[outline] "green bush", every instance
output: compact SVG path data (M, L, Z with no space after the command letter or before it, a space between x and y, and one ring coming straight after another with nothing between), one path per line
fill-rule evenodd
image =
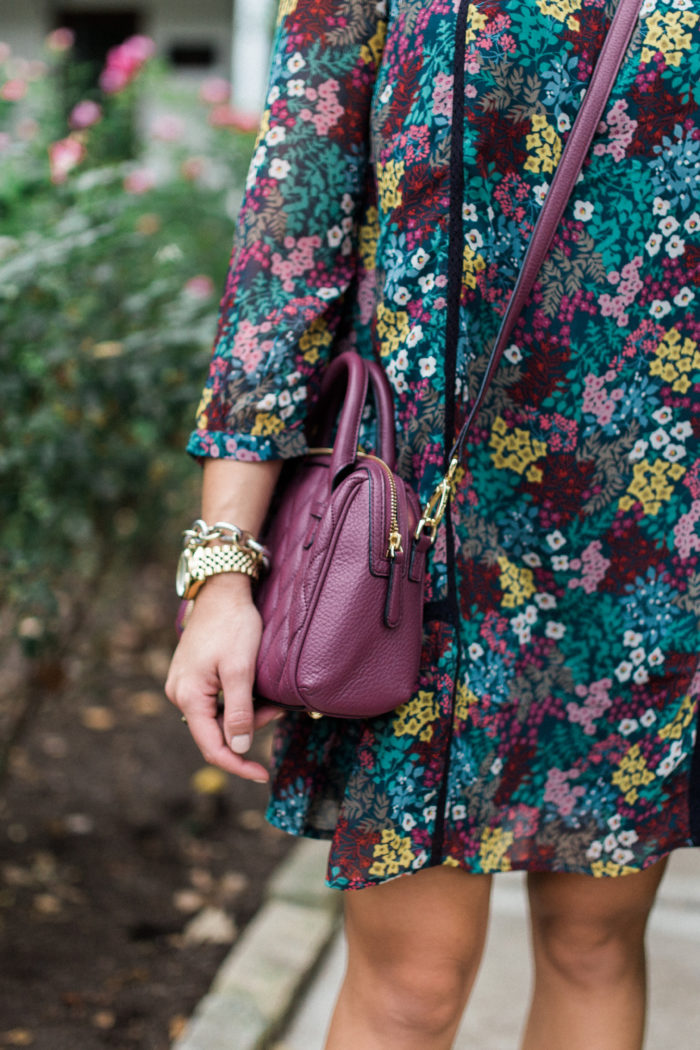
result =
M0 46L0 202L0 541L3 601L28 652L45 652L59 641L71 607L89 593L107 568L142 560L172 542L192 501L191 484L197 472L182 451L205 373L232 236L232 214L253 143L251 131L236 129L237 117L219 97L223 86L213 85L210 104L189 96L168 99L177 116L161 113L152 132L142 136L142 157L107 162L116 141L128 142L124 121L139 109L141 95L166 105L167 80L146 57L135 64L125 82L109 92L95 88L67 127L65 90L71 60L65 37L43 65L14 59ZM187 145L187 126L196 130L196 156Z

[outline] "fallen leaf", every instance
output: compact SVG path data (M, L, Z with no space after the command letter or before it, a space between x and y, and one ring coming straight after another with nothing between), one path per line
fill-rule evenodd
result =
M26 1029L17 1028L10 1031L5 1034L4 1038L11 1046L30 1046L34 1041L34 1036L32 1032Z
M183 1034L188 1022L188 1017L181 1015L177 1015L170 1020L168 1029L170 1042L179 1038Z
M177 910L186 913L191 913L200 909L204 903L202 896L194 890L188 889L175 892L173 896L173 903Z
M258 831L264 824L264 815L258 810L243 810L238 816L238 823L243 829L251 831Z
M237 897L247 889L249 885L249 880L243 873L235 872L230 872L221 877L219 884L219 893L224 900L230 900Z
M84 725L89 729L96 731L107 731L113 729L116 723L116 719L114 714L109 708L102 706L90 706L83 709L81 713L81 719Z
M184 940L186 944L231 944L237 936L237 928L232 919L221 909L206 907L186 925L184 932Z
M93 1025L98 1028L104 1030L112 1029L116 1023L116 1016L112 1011L106 1010L102 1010L93 1015L92 1020Z
M146 717L154 717L160 715L165 708L165 699L162 694L151 690L145 690L133 694L130 698L130 705L133 711L137 714Z
M60 914L62 910L62 905L60 899L51 894L46 893L36 895L33 900L33 907L40 914L46 916L54 916Z

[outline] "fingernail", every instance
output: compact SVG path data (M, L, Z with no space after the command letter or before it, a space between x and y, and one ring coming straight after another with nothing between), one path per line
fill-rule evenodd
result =
M268 778L254 778L254 782L260 784L268 784Z
M250 734L239 735L234 736L231 741L231 749L238 754L245 754L250 749L251 743L251 738Z

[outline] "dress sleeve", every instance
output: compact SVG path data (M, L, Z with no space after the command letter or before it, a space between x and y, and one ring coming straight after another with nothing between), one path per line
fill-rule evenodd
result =
M316 392L343 312L343 300L357 269L357 228L363 208L369 156L369 109L386 30L384 4L375 0L281 0L274 44L267 101L237 223L234 248L221 307L213 357L188 450L195 456L254 460L292 457L306 451L304 427L308 404Z

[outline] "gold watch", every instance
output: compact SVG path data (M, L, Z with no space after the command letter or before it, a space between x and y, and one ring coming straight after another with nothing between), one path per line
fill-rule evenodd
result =
M233 545L185 547L180 556L176 577L176 590L179 597L189 600L193 599L209 577L226 572L235 572L244 574L256 580L260 574L261 558L256 552Z

